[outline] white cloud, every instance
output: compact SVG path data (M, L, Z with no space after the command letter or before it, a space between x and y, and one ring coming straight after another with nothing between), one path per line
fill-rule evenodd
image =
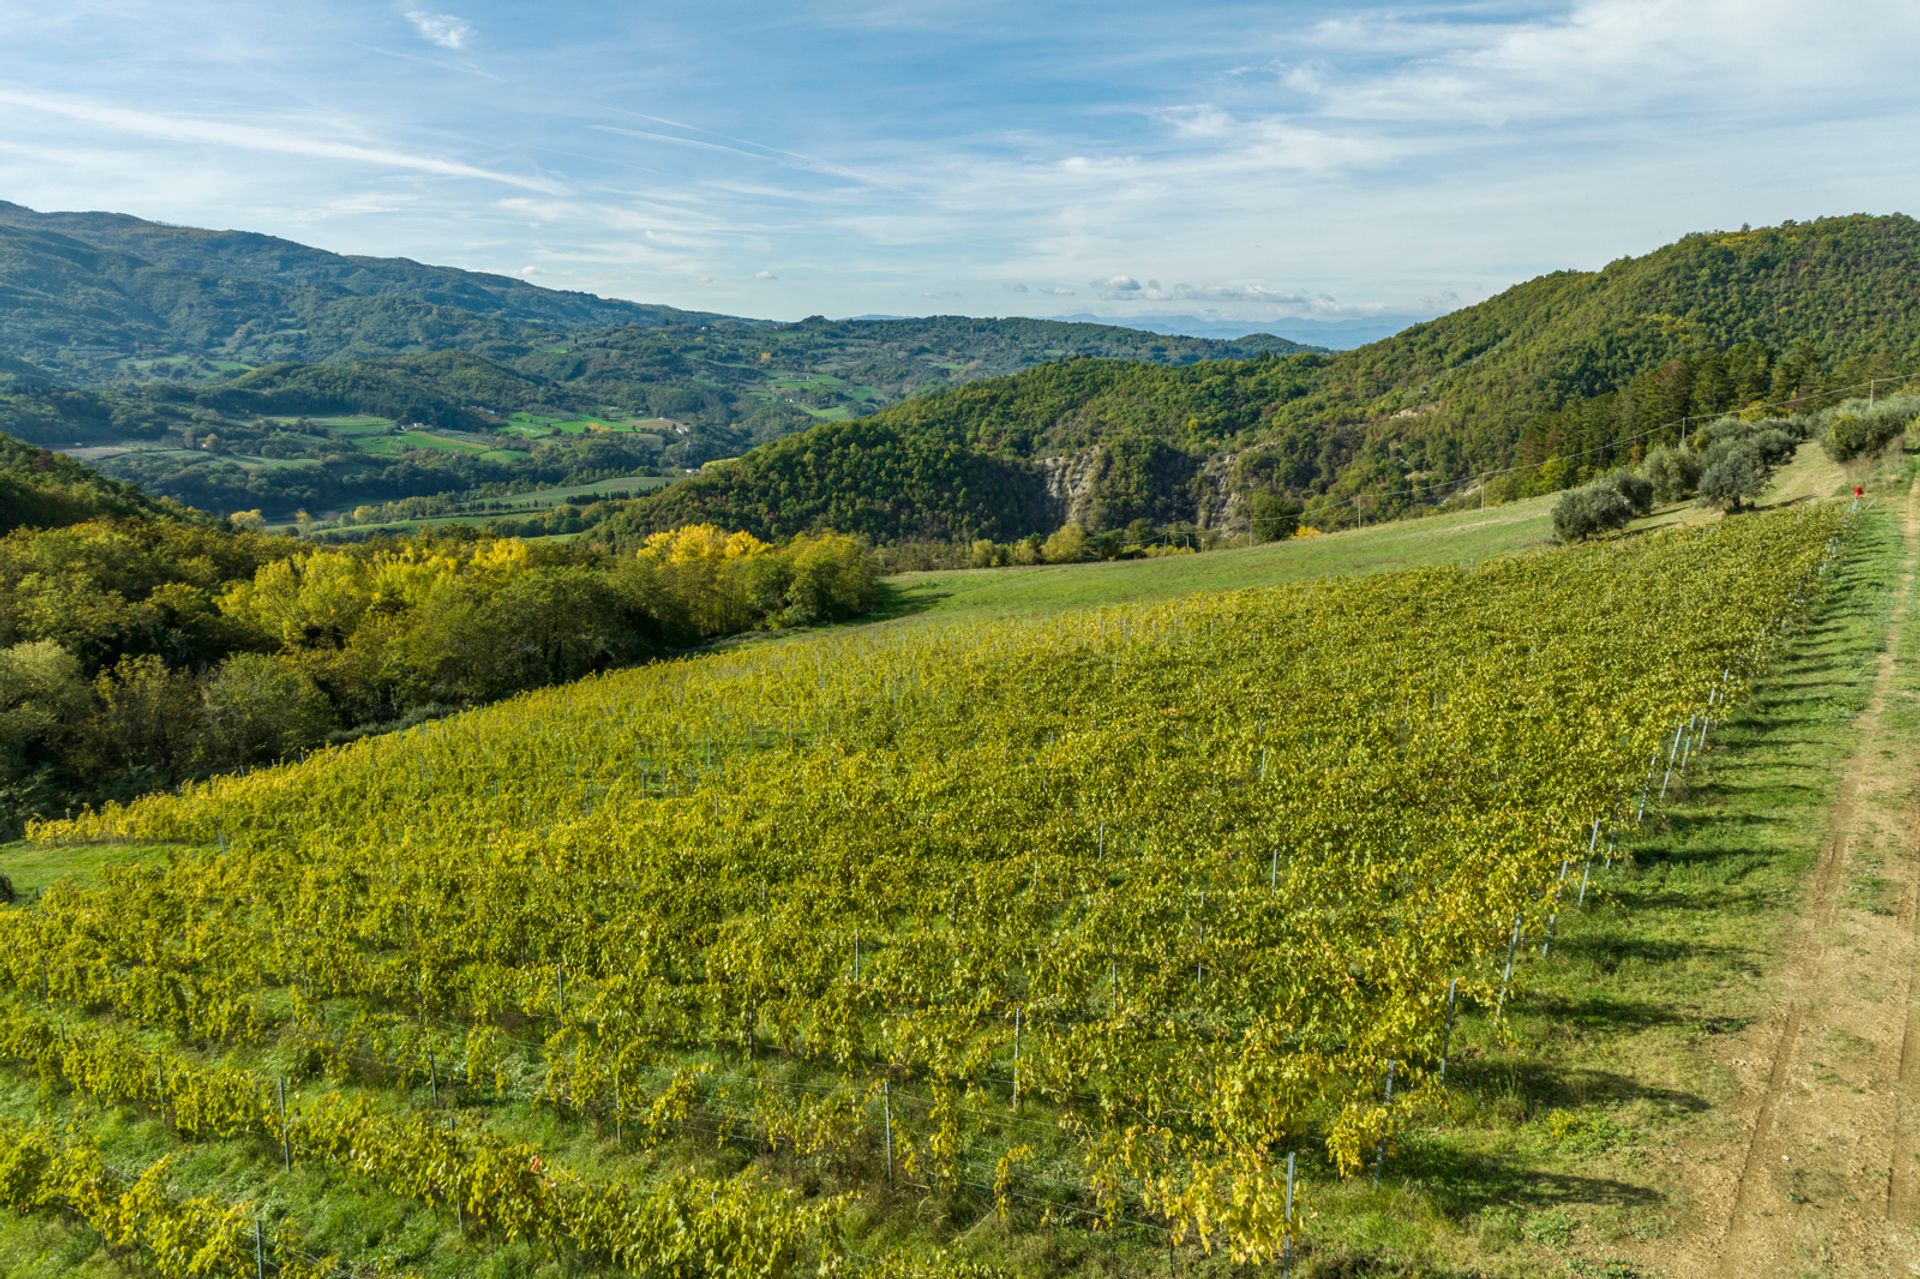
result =
M763 269L755 274L754 279L770 281L779 279L778 275L772 271L767 269Z
M1231 117L1224 111L1210 104L1192 104L1162 108L1155 113L1158 119L1172 127L1176 134L1184 137L1206 139L1218 138L1228 133L1233 124Z
M1200 300L1214 302L1248 302L1289 306L1304 306L1313 300L1303 293L1287 293L1270 289L1258 284L1233 285L1229 284L1194 285L1182 283L1174 285L1173 295L1185 300Z
M478 179L557 195L565 189L561 184L542 179L514 175L446 159L325 138L305 136L275 128L191 117L171 116L60 95L0 88L0 103L92 125L108 131L174 142L210 144L245 150L339 160L452 177Z
M422 38L439 47L457 51L465 47L473 32L471 24L455 15L418 10L410 10L404 15Z
M1128 275L1121 274L1109 277L1103 280L1094 280L1090 286L1101 291L1105 294L1124 294L1140 292L1143 286L1137 279Z

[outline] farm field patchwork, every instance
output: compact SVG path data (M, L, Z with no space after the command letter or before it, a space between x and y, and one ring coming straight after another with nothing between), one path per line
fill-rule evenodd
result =
M628 418L613 414L590 417L562 417L524 412L514 412L499 433L535 439L557 434L579 435L594 432L632 432L672 434L678 425L669 418Z
M17 1069L58 1085L38 1102L16 1093L0 1110L137 1126L142 1158L171 1148L170 1128L270 1184L281 1160L399 1215L377 1247L396 1264L449 1274L486 1241L541 1240L527 1268L622 1264L662 1245L654 1222L678 1214L685 1247L721 1248L771 1271L838 1259L856 1270L942 1269L969 1255L1036 1273L1164 1268L1169 1246L1248 1264L1314 1245L1313 1219L1288 1209L1288 1155L1303 1172L1301 1206L1368 1172L1449 1096L1441 1077L1457 1021L1498 1027L1511 999L1500 957L1550 936L1606 837L1628 831L1662 761L1738 704L1813 603L1847 525L1830 505L1783 511L1550 553L1019 621L867 628L604 676L270 770L35 829L43 847L168 844L168 855L55 886L34 906L0 911L1 1048Z

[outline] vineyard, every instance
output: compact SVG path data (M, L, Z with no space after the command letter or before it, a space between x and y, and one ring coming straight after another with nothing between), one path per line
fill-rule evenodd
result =
M968 1274L973 1223L1094 1237L1139 1269L1176 1244L1232 1264L1290 1264L1319 1178L1390 1175L1396 1141L1444 1094L1457 1025L1500 1018L1565 919L1604 878L1615 835L1644 818L1804 615L1848 529L1839 506L1807 507L1512 559L1017 621L829 634L610 674L263 771L35 828L43 844L164 843L174 851L0 910L0 1075L34 1084L47 1116L0 1129L0 1207L74 1213L166 1275L373 1274L427 1268L432 1250L316 1259L292 1216L169 1192L164 1169L117 1170L55 1114L156 1116L180 1144L235 1142L266 1182L308 1167L443 1215L447 1250L523 1239L568 1271L650 1274Z

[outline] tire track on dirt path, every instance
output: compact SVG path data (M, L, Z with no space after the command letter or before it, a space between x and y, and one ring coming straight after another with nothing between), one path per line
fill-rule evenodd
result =
M1908 612L1920 563L1920 480L1906 494L1892 613L1865 707L1854 722L1856 735L1780 973L1780 1003L1768 1021L1774 1046L1767 1070L1744 1105L1750 1119L1746 1148L1717 1241L1701 1267L1729 1276L1906 1274L1917 1253L1913 1219L1920 1188L1920 947L1920 845L1911 814L1911 761L1890 756L1889 708L1895 704ZM1888 910L1878 898L1897 883L1900 907Z

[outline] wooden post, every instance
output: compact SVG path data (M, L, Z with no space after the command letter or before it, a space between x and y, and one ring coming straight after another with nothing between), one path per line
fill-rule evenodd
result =
M454 1182L450 1190L450 1196L456 1211L456 1226L464 1233L464 1208L456 1173ZM456 1135L456 1117L449 1113L447 1126L450 1136ZM453 1153L453 1165L457 1170L458 1164L457 1138L452 1143L456 1148Z
M1567 877L1570 866L1570 859L1563 859L1563 864L1552 893L1553 908L1551 909L1541 949L1543 958L1547 955L1554 935L1557 918L1557 905L1558 895Z
M1675 759L1677 755L1683 727L1677 723L1669 753L1669 758L1664 776L1659 798L1664 799L1667 793L1673 773Z
M1020 1080L1019 1076L1021 1027L1022 1023L1022 1009L1017 1005L1014 1012L1012 1083L1012 1106L1017 1111L1019 1099Z

